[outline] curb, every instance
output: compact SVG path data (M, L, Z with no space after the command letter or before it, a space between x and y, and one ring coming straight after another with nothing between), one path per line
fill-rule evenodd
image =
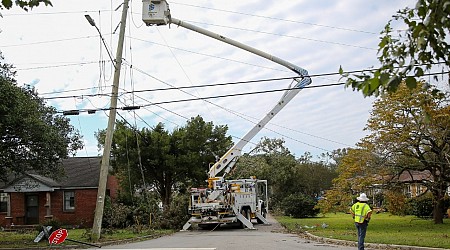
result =
M366 248L381 249L390 249L411 250L441 250L446 248L431 248L429 247L411 246L402 245L388 244L368 243L364 243ZM334 239L317 236L305 231L304 234L305 234L305 238L316 241L324 243L328 243L337 245L352 246L357 247L357 242L344 240Z

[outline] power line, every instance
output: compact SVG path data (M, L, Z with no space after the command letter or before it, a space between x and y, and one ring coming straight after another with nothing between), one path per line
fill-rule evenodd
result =
M371 50L376 50L378 49L361 46L348 44L336 42L322 40L310 38L295 36L282 34L278 34L269 32L254 30L250 29L233 27L229 26L207 23L192 21L188 21L188 22L201 24L219 27L232 29L244 31L254 32L264 34L279 36L298 39L311 41L316 42L332 44L345 46L359 48Z
M15 47L19 47L32 45L45 44L59 42L71 41L85 39L97 37L99 36L86 36L84 37L77 37L60 39L43 41L27 43L16 44L4 45L0 45L0 48ZM105 35L109 35L111 34L107 34Z
M277 92L289 90L292 90L292 88L284 88L282 89L276 89L261 91L247 92L221 95L205 97L199 97L184 99L165 101L157 102L153 102L149 104L139 105L133 106L129 106L119 107L115 109L127 110L140 109L138 108L153 106L157 105L166 104L185 102L204 100L216 99L221 98L241 96L259 94L261 94ZM322 85L316 86L312 86L304 87L305 89L308 88L329 87L332 86L344 85L346 83L335 83L333 84ZM89 109L80 109L77 111L81 112L85 112L91 110ZM100 110L110 110L113 108L107 108L105 109L97 109ZM58 113L62 113L65 111L58 111Z
M64 67L75 66L86 65L96 63L98 63L98 61L91 61L89 62L83 62L73 63L63 64L55 65L41 66L37 67L21 68L16 68L19 70L29 70L44 69L55 68Z
M132 37L127 37L129 38L140 41L160 46L167 47L178 50L194 54L212 58L225 60L226 61L234 62L251 66L273 70L285 72L292 72L285 69L280 69L264 66L249 63L236 60L222 57L214 55L211 55L193 51L166 45L159 43L146 40L138 38Z
M60 93L73 92L87 90L91 90L101 88L103 87L88 87L90 88L85 88L75 89L67 90L57 91L41 93L38 95L42 95L55 94Z
M275 78L255 80L243 81L231 82L212 84L200 85L196 85L177 87L161 88L141 90L128 91L120 93L119 92L120 95L137 93L148 92L162 91L175 90L187 89L196 88L213 87L231 85L242 84L273 81L284 80L291 80L299 77L283 77L281 78ZM47 97L42 98L44 99L62 99L87 96L92 97L93 97L97 95L106 95L104 94L88 94L84 95L73 95L67 96ZM145 72L138 69L137 70L137 71L144 74L148 76L151 76ZM45 93L48 94L52 94L50 93ZM95 87L93 88L97 88L99 87ZM70 91L69 89L68 92ZM72 90L75 91L77 90Z
M176 103L195 101L204 100L216 99L221 98L241 96L259 94L278 92L283 91L290 90L293 88L284 88L282 89L276 89L261 91L247 92L231 94L213 96L205 97L199 97L184 99L165 101L158 102L154 102L150 104L133 106L128 106L116 108L116 109L129 110L138 109L142 107L147 107L156 105ZM340 83L335 83L322 85L312 86L307 86L303 89L312 88L330 87L333 86L344 85L347 83L344 82ZM425 74L426 75L435 75L446 74L450 73L450 72L444 72ZM92 109L79 109L78 112L86 112ZM105 109L96 109L99 110L111 110L111 108L107 108ZM58 113L63 113L66 111L58 111ZM69 111L74 111L73 109Z
M183 5L186 6L200 8L223 12L237 14L241 15L250 16L267 19L274 20L282 21L301 24L309 25L327 28L349 31L363 33L372 34L376 35L379 33L374 32L359 30L347 28L325 25L313 23L299 21L280 18L275 17L271 17L253 14L234 11L218 9L214 8L201 6L182 3L174 2L170 2L173 4Z
M27 16L46 15L51 15L68 14L72 14L89 13L106 12L110 12L113 10L85 10L83 11L68 11L50 12L40 12L42 13L36 12L30 12L24 13L6 14L1 14L5 17L10 16Z
M174 86L159 79L133 66L133 69L141 73L159 81L165 84L171 86L167 88L160 88L139 90L129 91L119 93L119 95L134 94L134 93L151 92L161 91L178 90L195 88L216 87L221 86L234 85L256 83L285 80L291 80L299 77L297 76L285 77L251 80L230 82L199 85L195 85L178 87ZM42 98L45 100L54 99L81 98L82 97L109 96L109 94L87 94L85 95L72 95L66 96L46 97ZM76 91L94 89L100 87L90 87L92 88L76 89L63 91L49 92L40 95L45 95L59 93ZM318 77L338 75L341 75L341 73L336 72L334 73L328 73L314 74L310 75L311 78ZM332 84L321 85L313 86L308 86L304 87L305 89L309 88L313 88L334 86L346 84L344 83L334 83ZM352 74L365 72L370 71L374 71L378 69L368 69L366 70L356 70L343 72L342 74ZM428 76L445 74L449 72L438 72L434 73L423 74L424 76ZM281 91L287 89L276 90Z

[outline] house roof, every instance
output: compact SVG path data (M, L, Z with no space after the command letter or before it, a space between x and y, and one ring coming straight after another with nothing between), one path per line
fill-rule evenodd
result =
M63 166L65 171L66 177L62 179L59 183L63 188L74 187L98 187L101 162L101 157L74 157L63 160Z
M98 157L73 157L62 160L62 165L64 169L65 176L57 180L47 177L33 173L29 173L21 177L15 179L11 181L6 185L1 185L0 189L5 189L15 184L16 183L20 183L20 181L27 178L31 178L38 182L43 184L48 187L59 189L60 188L94 188L98 187L101 162L101 157L97 156Z
M401 182L418 182L429 181L433 181L433 176L432 176L430 171L426 170L425 171L409 170L405 170L398 176L398 180Z

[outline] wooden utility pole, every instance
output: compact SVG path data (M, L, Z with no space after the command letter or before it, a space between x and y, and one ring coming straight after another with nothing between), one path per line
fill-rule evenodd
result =
M107 179L109 170L110 154L112 141L115 125L116 113L118 94L118 90L122 60L122 56L127 15L129 0L124 0L122 13L120 30L115 62L114 66L115 68L112 91L108 124L104 146L100 172L99 183L96 206L92 234L93 241L96 241L100 238L102 223L105 199Z

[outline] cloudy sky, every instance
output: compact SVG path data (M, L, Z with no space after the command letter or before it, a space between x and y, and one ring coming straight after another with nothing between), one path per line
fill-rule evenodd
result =
M335 149L354 146L366 133L364 129L374 98L364 98L362 94L341 86L319 87L340 82L340 77L336 74L341 64L345 71L366 69L377 65L377 45L380 31L397 10L406 6L413 6L414 1L394 1L386 0L372 1L350 0L341 1L329 0L303 1L281 0L276 1L258 0L235 1L225 0L178 0L169 2L172 16L179 19L220 34L281 58L309 71L313 81L310 88L302 90L243 150L248 153L262 137L285 139L288 148L298 157L308 152L315 156ZM142 21L142 1L132 0L128 14L118 106L145 106L134 112L119 110L118 114L139 127L151 127L162 121L170 131L176 126L183 126L189 118L199 115L217 125L227 125L235 142L254 126L276 103L283 93L276 90L289 87L290 80L265 80L296 76L282 66L242 50L177 26L145 26ZM53 0L53 7L40 6L28 13L16 7L11 10L3 10L0 20L0 48L6 61L16 66L18 83L33 85L48 104L60 111L108 108L113 76L108 50L115 59L121 13L120 0L101 1L83 0ZM93 132L107 127L107 112L98 111L94 114L83 113L70 117L72 125L83 134L86 148L78 152L78 156L99 155ZM106 41L108 52L102 43L97 30L86 21L84 14L90 14ZM267 92L229 97L170 103L171 101L258 92ZM221 83L236 83L217 86L201 86Z

